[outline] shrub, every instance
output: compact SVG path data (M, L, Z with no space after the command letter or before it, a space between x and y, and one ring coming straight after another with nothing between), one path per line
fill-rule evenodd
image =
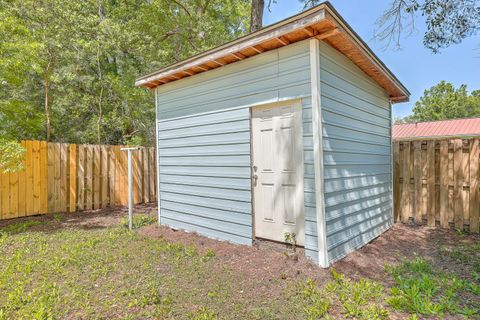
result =
M24 155L26 150L21 144L15 141L7 140L3 138L0 138L0 173L8 173L20 171L24 168L23 163Z

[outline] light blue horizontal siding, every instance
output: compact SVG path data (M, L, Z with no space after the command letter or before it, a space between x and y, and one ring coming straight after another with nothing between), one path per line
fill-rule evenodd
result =
M387 229L392 224L391 155L391 112L387 93L345 57L326 44L321 43L321 82L322 128L324 159L324 191L328 257L330 262L336 261L355 249L364 245Z
M181 117L203 112L219 110L227 110L231 108L256 104L269 101L273 102L279 99L310 95L309 44L307 40L278 49L270 51L244 60L177 81L160 86L157 90L159 102L159 119L165 119ZM222 119L219 123L228 119L219 114L215 117ZM232 113L229 117L235 118L238 114Z
M250 163L249 109L224 110L174 119L159 120L158 125L161 223L173 227L197 232L210 237L243 244L251 244L252 229ZM240 135L221 134L232 131L248 133ZM186 138L201 134L202 140L193 140ZM161 98L159 98L159 105L161 110Z
M244 244L252 244L252 209L250 131L250 106L310 95L309 46L307 41L272 51L184 79L160 86L157 90L157 112L159 148L160 202L161 223L172 227L196 232L209 237ZM305 119L311 121L310 102L308 98L304 104ZM311 130L305 122L304 139L311 147ZM308 224L308 232L314 234L313 225ZM307 242L313 246L314 238Z

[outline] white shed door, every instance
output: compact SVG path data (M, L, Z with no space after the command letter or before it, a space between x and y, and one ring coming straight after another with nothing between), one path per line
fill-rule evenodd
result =
M299 100L256 107L252 109L253 176L254 196L254 209L255 237L285 242L285 233L295 233L298 245L304 245L305 234L304 227L305 223L304 208L303 167L302 108Z

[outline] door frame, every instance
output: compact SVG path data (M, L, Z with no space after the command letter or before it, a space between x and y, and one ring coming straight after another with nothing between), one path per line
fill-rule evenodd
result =
M302 127L303 125L303 98L291 98L283 100L256 104L249 107L249 114L250 148L250 176L251 192L252 232L252 243L257 239L255 231L255 198L254 191L253 168L254 159L253 144L253 127L252 123L253 117L253 109L259 107L272 106L276 105L280 106L285 104L293 103L292 104L298 103L302 110ZM302 129L302 161L304 162L304 150L303 133L303 127ZM303 200L302 207L303 205L304 219L305 219L306 212L305 211L305 200ZM305 172L302 172L303 185L305 182ZM278 241L267 239L269 241L276 242ZM297 245L297 247L305 247L303 246ZM305 225L304 227L304 233L305 231ZM303 189L303 193L305 192Z

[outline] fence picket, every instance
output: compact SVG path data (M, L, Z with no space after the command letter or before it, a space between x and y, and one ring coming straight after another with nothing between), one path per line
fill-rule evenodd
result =
M9 175L8 173L4 173L0 177L2 181L2 198L1 202L2 206L2 219L6 219L9 217L10 207L10 200L9 179Z
M427 154L426 158L427 166L427 203L428 201L427 210L427 224L431 227L435 227L436 219L436 212L435 201L436 197L435 188L435 141L427 141Z
M101 207L105 207L108 205L109 201L109 195L108 190L109 182L108 178L109 176L109 172L108 163L109 165L108 156L108 147L106 146L100 146L101 158L101 194Z
M149 187L150 189L149 172L149 167L148 165L149 161L149 157L148 148L143 148L142 150L143 164L142 162L143 180L143 185L144 189L143 192L144 202L146 203L150 202L150 192Z
M115 205L116 201L116 194L115 190L116 184L115 185L116 180L115 176L116 168L116 157L115 148L114 146L110 146L109 148L108 146L109 158L109 170L108 174L109 190L109 205Z
M455 201L454 212L454 224L456 229L462 229L463 225L463 208L464 204L462 200L463 186L463 170L462 166L463 160L463 141L460 139L454 139L454 176L455 181L454 190L454 197Z
M14 218L18 217L18 173L10 173L9 176L10 203L10 208L8 218Z
M471 147L469 156L470 172L470 177L469 175L470 182L469 213L469 223L470 231L477 233L479 232L479 217L480 219L479 210L479 171L479 139L472 139L471 142Z
M34 205L33 214L40 214L40 192L41 188L40 165L40 141L33 141L32 145L33 167L33 207Z
M151 202L156 201L156 189L157 185L156 184L157 178L156 173L157 171L155 151L154 148L149 148L149 169L150 175L149 173L149 178L150 188L149 186L150 193L150 197L149 197Z
M92 147L93 157L93 174L92 178L93 182L93 208L98 210L101 206L100 202L101 184L101 161L100 146L97 145Z
M84 145L78 145L78 161L77 182L78 186L77 191L77 204L78 210L84 210L85 208L85 154L86 150Z
M403 161L402 174L403 178L402 195L402 208L401 221L405 223L408 222L411 213L410 202L410 142L406 142L408 143L403 143L403 153L402 151Z
M68 167L69 162L68 153L69 145L63 142L60 146L60 155L61 163L60 182L60 211L63 212L67 212L67 207L69 194L68 187L68 172L69 174Z
M25 216L26 210L25 192L26 192L26 163L25 156L22 161L22 165L23 169L19 172L18 173L18 200L19 198L18 205L18 216L21 217ZM26 144L25 145L25 141L21 141L21 145L25 148ZM1 206L0 204L0 220L1 218ZM1 193L1 187L0 189L0 195Z
M77 150L77 146L74 144L70 144L69 147L69 197L68 212L75 212L77 208L76 203L77 205Z
M142 179L141 168L140 164L142 163L141 153L141 150L132 152L132 167L133 185L134 193L133 191L134 199L134 203L139 203L143 201L142 196Z
M93 148L91 145L87 145L89 146L86 146L86 157L85 162L86 160L85 169L86 167L85 174L86 178L85 187L85 210L91 210L93 207Z
M55 166L54 162L55 160L54 152L55 152L53 143L48 143L47 146L47 212L55 212L55 186L54 188L55 180Z
M421 157L421 141L414 141L413 145L414 165L414 186L415 194L422 194L423 190L422 172ZM414 219L415 223L421 224L423 216L422 207L422 201L423 197L415 197L414 214Z
M25 141L26 150L25 154L26 168L26 192L25 196L26 206L26 215L30 215L34 213L34 205L33 188L34 184L33 177L33 171L34 167L32 150L33 152L33 141Z
M47 158L48 154L47 149L47 141L40 141L40 164L39 162L40 168L40 213L44 214L48 212L48 198L47 185L48 181L47 176Z
M449 219L448 215L449 203L448 205L449 197L448 172L449 171L448 167L449 163L448 152L448 141L443 139L440 143L440 174L441 172L440 181L440 185L439 192L440 200L439 198L440 206L439 205L440 213L440 226L443 228L448 228L449 224Z

